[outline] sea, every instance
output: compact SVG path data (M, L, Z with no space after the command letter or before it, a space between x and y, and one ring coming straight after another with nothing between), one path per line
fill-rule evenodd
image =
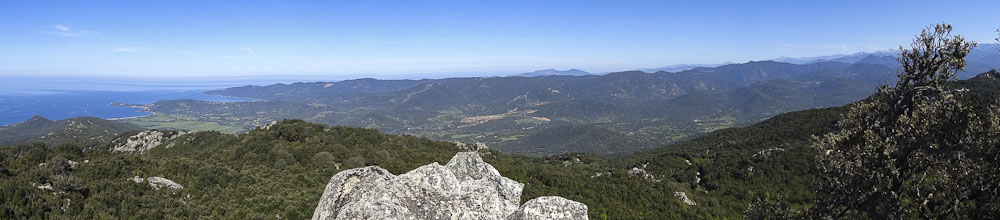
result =
M28 76L12 77L0 76L0 126L22 122L34 116L40 116L53 120L58 120L76 117L87 116L109 119L142 116L151 114L140 109L113 105L110 103L137 104L144 105L166 100L188 99L227 102L253 101L245 98L208 95L202 92L232 87L251 85L268 85L276 83L286 83L299 81L295 79L253 78L249 79L115 79L58 77L32 77Z
M288 74L272 75L196 77L146 77L139 75L127 77L117 76L113 77L101 76L38 76L24 75L8 76L0 75L0 126L22 122L34 116L40 116L53 120L59 120L76 117L87 116L110 119L142 116L151 114L138 109L114 105L110 103L147 105L164 100L190 99L223 102L234 102L253 101L245 98L229 97L203 94L207 91L251 85L262 86L280 83L311 82L329 82L361 78L398 79L418 79L469 76L464 73L442 73L440 74L412 74L390 75L357 74L353 75L292 75Z

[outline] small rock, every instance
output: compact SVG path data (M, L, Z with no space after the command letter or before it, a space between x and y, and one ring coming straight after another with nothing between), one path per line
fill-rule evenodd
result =
M51 183L47 183L43 184L37 186L38 189L47 190L51 190L53 189Z
M76 169L76 168L79 163L80 162L71 161L73 160L69 160L67 161L70 166L70 169Z
M595 178L603 176L610 176L612 174L609 170L608 172L600 172L594 173L596 174L589 177L591 178Z
M689 198L686 194L685 192L675 192L675 196L684 203L689 206L693 206L698 204Z
M63 202L65 202L63 206L61 206L61 210L64 211L68 210L70 207L71 203L71 199L67 198L63 200L65 201Z
M754 158L763 157L767 157L771 155L772 153L777 152L782 152L786 150L787 149L781 148L771 148L769 149L765 149L758 152L753 155Z
M144 182L144 179L143 178L138 176L134 176L134 177L128 179L136 183L140 183Z

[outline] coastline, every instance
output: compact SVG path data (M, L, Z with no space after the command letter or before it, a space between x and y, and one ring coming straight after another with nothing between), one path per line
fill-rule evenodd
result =
M157 113L154 113L156 112L145 115L137 116L124 117L112 118L105 118L105 120L110 120L114 121L121 120L131 119L143 117L154 115Z
M169 91L148 90L144 91L66 91L55 94L23 95L19 96L7 96L3 101L5 109L1 113L5 113L4 117L0 117L0 127L21 122L36 115L58 120L79 117L96 117L101 119L118 121L139 118L156 114L149 110L149 105L159 101L185 99L201 100L211 102L248 102L265 101L261 99L212 94L207 94L212 90L173 90Z

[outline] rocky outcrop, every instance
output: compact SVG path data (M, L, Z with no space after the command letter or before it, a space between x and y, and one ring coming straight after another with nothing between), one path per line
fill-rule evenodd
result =
M478 152L488 152L490 148L485 144L477 141L471 144L467 144L462 142L454 142L458 148L465 151Z
M270 122L262 126L260 126L260 129L264 130L268 130L269 129L280 122L276 121L270 121Z
M692 200L687 196L685 192L675 192L675 196L685 204L689 206L693 206L698 204Z
M173 131L167 131L163 132L156 130L150 130L141 132L123 139L118 139L113 142L115 146L111 149L113 152L136 153L145 153L171 139L188 133L184 131L175 132Z
M763 157L769 157L772 153L777 152L783 152L786 150L783 148L772 148L768 149L765 149L758 152L753 155L754 158Z
M507 220L538 220L561 219L587 219L587 206L581 203L566 199L561 197L551 196L544 197L540 197L528 201L519 209L507 217Z
M147 180L150 186L156 189L166 188L169 189L183 189L183 186L171 180L161 177L148 177Z
M314 212L313 219L522 219L587 219L587 205L558 197L540 197L527 202L524 206L519 207L520 196L524 185L513 180L501 176L497 170L483 161L476 152L458 153L445 165L434 163L420 167L404 174L396 176L377 166L364 167L342 171L331 178Z
M660 180L656 179L655 176L647 172L645 169L648 165L648 163L644 164L642 164L642 168L637 167L633 167L630 171L629 169L627 173L633 176L637 176L641 177L646 180L652 182L660 182Z

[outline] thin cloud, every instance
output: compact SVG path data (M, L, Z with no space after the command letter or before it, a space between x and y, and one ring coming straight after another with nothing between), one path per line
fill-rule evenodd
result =
M79 37L86 34L93 32L91 31L76 31L72 30L69 26L63 25L53 25L50 30L45 30L40 32L48 35L68 37Z
M69 32L70 30L71 29L67 26L61 25L55 25L54 28L59 31L64 32Z
M69 32L50 31L42 31L42 33L50 35L58 36L71 37L79 37L79 34L77 34Z
M250 54L254 54L258 51L253 47L248 46L244 47L238 47L234 49L236 49Z

